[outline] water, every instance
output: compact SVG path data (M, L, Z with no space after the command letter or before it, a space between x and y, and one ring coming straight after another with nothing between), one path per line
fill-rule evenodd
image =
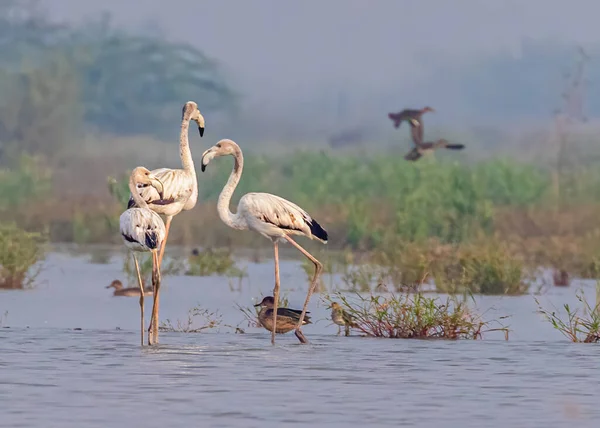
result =
M569 343L541 319L531 296L478 299L481 310L492 306L497 310L489 316L510 315L511 339L506 343L500 334L485 336L483 341L390 340L335 336L337 329L326 320L327 310L316 295L310 307L315 323L303 329L312 344L300 346L293 334L278 337L278 344L272 348L267 331L248 327L246 334L234 334L232 328L222 327L219 332L198 334L160 333L161 345L155 348L139 348L137 298L112 297L112 290L103 289L114 278L121 277L119 260L107 265L89 265L85 257L75 258L60 254L51 255L36 290L0 292L0 312L9 311L0 334L0 427L164 427L168 426L267 427L316 424L320 426L503 427L596 427L599 419L600 367L597 345ZM233 303L248 305L272 289L272 265L268 263L247 265L251 281L245 283L241 293L231 293L227 278L166 277L161 300L161 319L185 319L187 310L196 304L209 309L220 309L225 324L236 325L244 319ZM282 286L290 290L290 306L301 307L307 281L297 262L282 262ZM575 288L553 289L540 299L547 305L576 302ZM592 285L585 283L586 291L592 296Z

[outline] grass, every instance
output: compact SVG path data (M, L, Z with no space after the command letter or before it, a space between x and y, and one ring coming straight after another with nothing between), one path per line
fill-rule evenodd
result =
M159 331L191 333L200 333L211 329L218 328L222 323L222 315L217 312L212 312L198 305L188 310L187 318L185 321L177 320L175 325L168 319L161 323L159 327Z
M567 304L562 305L566 315L560 315L557 308L551 311L546 309L542 306L537 298L534 298L539 311L552 326L571 341L577 343L595 343L600 342L600 281L596 285L596 301L592 305L586 298L583 290L579 290L576 295L577 299L581 303L582 308L573 308Z
M495 320L485 320L464 302L454 298L447 298L444 302L438 298L429 298L419 293L415 294L363 295L357 293L355 299L349 299L344 293L336 293L333 297L325 295L325 300L331 304L334 300L341 304L342 308L353 318L355 324L353 328L370 337L405 339L411 338L464 339L481 339L483 334L495 331L503 332L507 341L509 329L499 322L506 317ZM492 323L497 323L499 327L491 328Z
M224 276L241 278L247 276L246 272L237 266L230 250L226 249L215 249L210 248L200 251L195 249L188 259L188 269L185 275L196 276L209 276L214 274Z
M28 232L18 227L13 223L0 224L0 288L9 289L19 289L30 288L41 269L41 264L37 264L45 258L45 239L42 234L33 232Z

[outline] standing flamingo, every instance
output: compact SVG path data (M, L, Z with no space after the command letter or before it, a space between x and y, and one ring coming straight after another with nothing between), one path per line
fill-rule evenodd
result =
M145 167L137 167L132 172L129 182L129 187L137 207L127 209L120 217L120 232L127 247L131 250L135 265L140 291L141 327L141 345L144 346L144 287L135 252L151 252L153 264L152 275L152 282L158 291L160 280L160 268L157 253L166 236L165 226L160 216L148 208L146 201L136 191L136 185L150 185L162 198L163 186L160 180Z
M166 233L158 257L158 265L161 266L172 219L183 210L191 210L196 205L198 193L197 179L189 144L189 126L191 119L198 123L200 138L204 133L204 119L200 112L196 103L188 100L183 107L180 137L180 155L183 169L160 168L151 171L162 183L164 187L164 194L160 196L157 190L149 186L136 189L151 210L166 217ZM157 287L154 291L154 301L152 315L149 330L149 336L153 344L158 342L158 325L159 291ZM137 206L132 195L129 200L128 209Z
M202 154L201 167L202 172L213 158L232 154L235 160L234 166L229 178L218 199L217 210L222 221L233 229L242 230L254 230L272 241L274 246L275 276L274 300L271 344L275 344L276 319L280 285L279 272L279 265L278 242L283 239L287 240L312 262L315 266L315 271L296 329L295 333L301 343L308 343L301 330L310 298L316 287L318 278L322 270L322 264L313 256L292 239L291 235L301 235L327 243L328 234L307 212L293 203L275 195L264 193L248 193L239 200L236 215L229 210L230 200L242 174L243 166L243 155L241 149L234 141L227 139L223 139Z

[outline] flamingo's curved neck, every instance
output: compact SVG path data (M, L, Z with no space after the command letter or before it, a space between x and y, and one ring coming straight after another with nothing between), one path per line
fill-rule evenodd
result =
M196 176L193 160L189 145L189 135L190 115L185 115L182 119L180 135L180 156L183 168L185 171L194 177Z
M135 206L139 208L148 208L148 205L146 201L140 195L136 185L136 181L134 176L133 173L130 177L129 183L129 187L130 193L135 203Z
M220 194L218 199L217 210L220 217L223 222L230 227L241 230L248 228L247 223L244 218L240 217L239 213L234 214L230 211L229 207L232 196L239 182L243 169L243 155L240 148L236 147L234 154L235 161L233 169L225 186Z

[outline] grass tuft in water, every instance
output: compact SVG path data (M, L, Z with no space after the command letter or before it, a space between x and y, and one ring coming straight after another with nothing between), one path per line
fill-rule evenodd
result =
M45 258L45 238L41 233L28 232L18 227L13 223L0 224L0 289L22 289L31 287L41 268L40 264L36 270L33 266Z
M577 343L593 343L600 342L600 281L596 285L596 301L594 305L590 304L585 295L583 290L579 290L575 295L584 308L573 308L567 304L562 305L567 316L562 316L558 314L558 310L550 311L542 307L538 299L534 297L535 301L538 306L538 310L554 328L564 335L571 341Z
M415 294L363 295L356 293L356 299L350 300L344 293L336 293L333 297L325 295L325 300L330 304L334 301L338 301L342 307L354 320L354 328L370 337L395 338L481 339L484 333L495 331L503 331L507 341L509 330L499 321L507 317L487 321L483 320L481 315L476 314L466 303L455 298L447 298L445 303L438 298L426 297L419 293ZM496 328L490 327L493 322L500 326Z
M189 267L185 275L196 276L209 276L215 274L224 276L241 278L247 275L245 271L241 269L237 266L230 250L224 249L214 250L209 248L201 251L195 249L192 254L188 259Z
M200 333L207 330L219 327L222 323L222 315L217 312L213 312L207 309L204 309L198 305L189 310L185 321L177 320L175 326L168 318L158 326L160 331L172 332L195 333Z

